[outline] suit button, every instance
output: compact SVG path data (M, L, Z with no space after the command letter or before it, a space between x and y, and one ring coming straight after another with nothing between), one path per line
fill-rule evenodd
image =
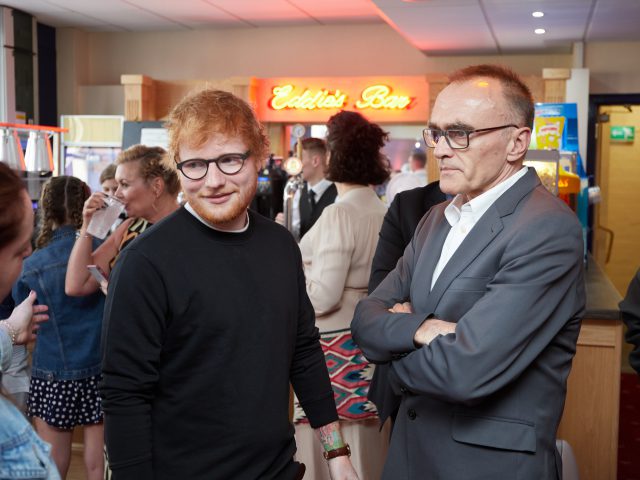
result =
M400 389L400 393L404 395L405 395L409 392L408 391L405 387L401 387Z
M409 409L407 412L408 417L412 420L416 420L414 419L418 416L417 415L414 409Z

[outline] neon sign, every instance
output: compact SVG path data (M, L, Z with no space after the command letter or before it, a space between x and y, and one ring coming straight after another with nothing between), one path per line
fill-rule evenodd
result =
M272 95L268 103L270 109L279 110L287 109L302 110L341 109L347 107L348 95L338 89L334 91L323 89L316 91L306 89L300 94L296 93L293 84L273 86ZM391 110L403 110L409 108L413 98L411 97L392 94L392 88L386 85L376 84L364 88L360 94L359 98L353 106L358 109Z
M412 101L411 97L395 95L391 95L392 89L385 85L374 85L364 89L361 94L361 98L356 102L355 106L360 109L368 108L381 109L406 109Z
M286 108L291 109L316 110L317 109L338 109L342 108L346 102L347 96L339 90L332 93L328 90L321 90L315 93L309 89L305 89L301 95L293 95L294 86L290 84L286 85L274 87L272 91L273 95L269 102L269 106L275 110L281 110Z

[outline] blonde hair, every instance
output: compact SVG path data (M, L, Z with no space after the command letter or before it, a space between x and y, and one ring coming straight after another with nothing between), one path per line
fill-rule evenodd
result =
M207 89L188 95L172 110L165 125L169 132L169 155L166 160L174 170L176 163L181 161L179 154L179 148L181 144L197 148L205 144L213 134L219 134L228 137L240 137L246 144L251 156L260 164L267 157L269 144L262 125L258 121L252 108L247 102L228 92L212 89Z
M162 148L157 146L151 147L141 144L132 146L120 153L116 161L116 165L120 165L133 162L138 162L140 175L146 182L159 177L163 179L167 193L174 197L176 197L180 190L180 183L175 168L168 168L164 160L168 153Z

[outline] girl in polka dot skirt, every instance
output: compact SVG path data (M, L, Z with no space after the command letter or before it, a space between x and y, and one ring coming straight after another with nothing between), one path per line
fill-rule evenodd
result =
M24 261L23 270L12 292L17 304L26 298L31 290L36 291L38 302L49 306L49 321L39 329L33 355L31 381L28 403L28 415L33 416L36 430L41 438L52 445L52 455L62 478L66 477L70 462L73 428L84 425L84 461L88 480L102 479L104 466L103 453L103 416L97 387L101 377L100 348L100 336L104 297L100 292L84 297L70 297L65 294L65 278L68 259L75 240L75 232L81 226L83 203L90 194L89 186L75 177L62 176L50 179L43 187L38 213L40 218L39 234L36 240L37 250Z

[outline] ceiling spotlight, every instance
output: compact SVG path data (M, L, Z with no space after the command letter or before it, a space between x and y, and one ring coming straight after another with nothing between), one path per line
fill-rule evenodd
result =
M536 18L540 18L544 16L544 12L540 11L534 11L533 13L532 11L532 16Z
M534 31L535 34L541 35L546 33L546 30L542 28L536 28Z

